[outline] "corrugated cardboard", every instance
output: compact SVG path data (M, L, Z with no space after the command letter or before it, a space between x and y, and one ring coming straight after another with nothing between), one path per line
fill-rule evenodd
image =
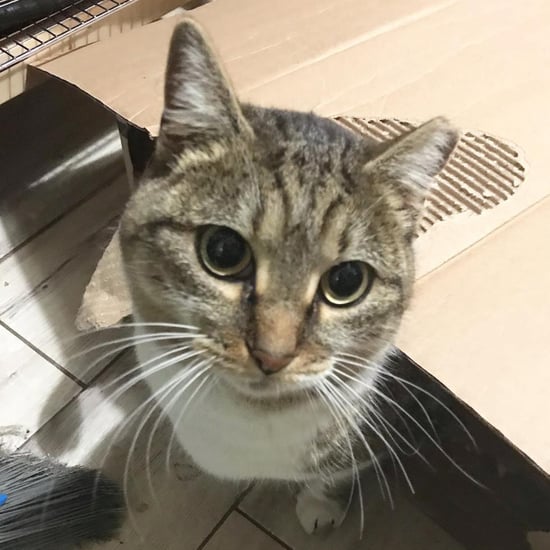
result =
M485 0L395 0L389 3L370 0L306 0L302 2L262 0L218 1L193 11L193 16L209 30L243 99L267 105L314 110L323 115L393 118L415 122L444 113L464 129L481 131L514 144L523 154L529 169L527 178L514 195L487 211L457 213L418 237L419 273L416 298L397 341L404 351L486 419L546 473L550 472L550 437L547 430L550 342L549 244L550 188L550 110L547 105L550 86L550 48L548 42L550 3L545 0ZM40 65L37 69L78 86L137 127L156 135L162 106L162 82L168 41L175 21L166 20Z

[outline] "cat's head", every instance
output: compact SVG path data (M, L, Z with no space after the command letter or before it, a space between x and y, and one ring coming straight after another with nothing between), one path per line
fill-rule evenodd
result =
M124 215L121 226L123 255L136 313L140 322L191 325L203 335L192 340L194 348L213 361L208 367L217 377L245 395L263 397L292 393L311 386L324 377L333 375L338 366L365 371L386 354L410 298L414 275L413 240L424 200L434 175L441 169L457 141L457 132L443 119L435 119L391 143L377 146L331 121L310 114L267 109L241 104L202 33L193 22L185 21L176 28L171 45L166 77L165 106L157 146L147 170Z

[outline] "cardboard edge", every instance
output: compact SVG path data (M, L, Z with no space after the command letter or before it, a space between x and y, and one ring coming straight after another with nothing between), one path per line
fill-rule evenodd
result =
M113 115L116 119L122 121L126 124L130 125L151 137L150 133L147 129L136 124L123 117L103 102L96 97L75 84L57 76L51 73L39 66L33 65L28 65L26 82L26 86L32 87L47 81L49 79L54 79L64 84L65 85L77 90L81 93L90 98L95 102L100 105Z

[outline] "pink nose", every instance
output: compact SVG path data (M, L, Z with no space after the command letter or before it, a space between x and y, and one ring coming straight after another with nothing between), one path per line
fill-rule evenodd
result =
M252 356L256 359L258 366L263 373L267 375L275 374L285 368L294 359L295 355L287 355L281 356L273 355L262 350L253 349L251 352Z

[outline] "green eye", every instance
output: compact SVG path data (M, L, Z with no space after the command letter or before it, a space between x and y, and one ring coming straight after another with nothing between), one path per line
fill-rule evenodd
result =
M221 226L208 226L200 236L199 241L198 251L201 261L204 266L212 275L223 278L238 277L243 277L247 275L249 270L252 266L252 253L249 245L237 232L227 227Z
M324 298L330 305L339 306L343 306L350 305L365 295L370 287L372 277L371 270L368 265L363 262L357 261L352 261L348 262L344 262L333 267L322 276L320 284L320 290Z

